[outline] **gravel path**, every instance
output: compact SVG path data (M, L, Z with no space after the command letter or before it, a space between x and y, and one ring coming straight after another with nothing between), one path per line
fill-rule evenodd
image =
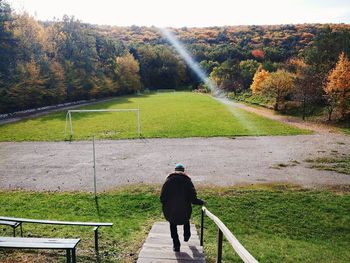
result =
M251 137L225 138L152 139L146 140L96 141L97 171L97 178L98 192L122 185L143 183L152 184L161 184L177 162L183 162L196 185L233 185L263 183L291 183L309 187L329 185L350 185L350 175L341 174L334 172L317 170L308 168L304 159L344 154L350 154L350 137L338 134L317 135ZM88 141L72 142L42 142L0 143L0 189L27 189L39 191L93 191L92 143Z

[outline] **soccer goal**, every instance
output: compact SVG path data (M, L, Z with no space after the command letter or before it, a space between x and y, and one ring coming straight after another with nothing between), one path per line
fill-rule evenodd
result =
M157 89L158 94L159 93L172 92L176 92L176 90L174 89Z
M66 116L65 128L64 135L64 139L66 140L67 131L68 123L69 121L70 139L69 138L70 142L72 140L73 132L72 117L72 113L78 113L97 112L136 112L137 116L137 131L136 129L139 139L141 136L140 117L140 110L138 109L100 109L96 110L68 110Z

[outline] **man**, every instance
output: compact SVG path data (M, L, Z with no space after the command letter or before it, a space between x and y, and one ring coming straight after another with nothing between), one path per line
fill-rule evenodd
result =
M176 164L175 171L168 176L162 188L161 193L160 199L162 204L163 211L165 218L169 221L170 225L171 236L173 240L173 249L176 253L180 251L180 243L178 234L177 229L177 225L184 225L184 241L187 242L191 236L190 229L190 225L189 221L191 216L192 210L192 204L203 205L205 202L197 198L197 194L194 186L189 176L185 172L185 167L181 164Z

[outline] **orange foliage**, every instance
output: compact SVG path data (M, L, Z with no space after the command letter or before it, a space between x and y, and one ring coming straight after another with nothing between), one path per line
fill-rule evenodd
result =
M328 76L326 86L325 84L324 90L329 98L332 98L332 103L333 101L335 107L339 110L343 118L350 110L350 61L342 51L339 57L338 61L335 68L330 71Z
M265 54L264 51L256 49L254 50L252 50L251 54L256 58L260 58L260 59L264 58Z

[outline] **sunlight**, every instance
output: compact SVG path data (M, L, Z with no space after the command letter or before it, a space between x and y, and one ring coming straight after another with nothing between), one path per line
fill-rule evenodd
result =
M159 28L160 31L164 38L166 38L176 50L179 54L184 60L187 65L193 70L198 77L200 79L205 83L212 92L214 92L217 90L215 84L208 78L204 72L197 63L188 52L181 42L176 37L171 31L165 28Z

